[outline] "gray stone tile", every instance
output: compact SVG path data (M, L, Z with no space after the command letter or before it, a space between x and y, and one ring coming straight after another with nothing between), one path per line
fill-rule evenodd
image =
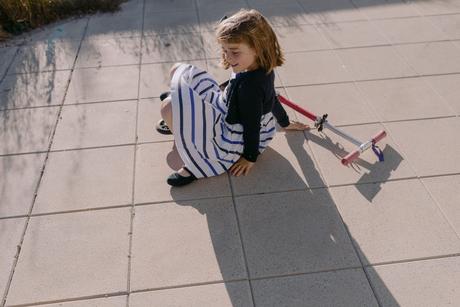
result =
M205 59L205 54L201 37L199 33L192 33L188 34L175 34L146 36L144 36L142 55L142 63L170 62L179 61L185 61L197 59Z
M125 38L121 37L110 37L108 36L101 39L87 39L83 41L76 64L76 67L94 67L122 65L135 65L140 63L140 37Z
M125 37L141 36L142 26L142 15L136 12L130 13L117 12L119 13L111 13L92 15L89 21L85 38L102 38Z
M258 158L256 163L247 175L238 177L230 176L233 187L233 191L235 195L257 194L261 193L318 187L324 187L325 183L318 172L318 167L314 161L312 153L302 132L288 132L277 134L268 147ZM265 181L260 179L265 177Z
M450 223L455 230L457 234L460 234L460 212L458 209L458 205L460 202L460 194L457 193L460 189L460 176L447 176L427 178L422 179L429 191L436 201L441 210L444 214L446 218Z
M1 47L0 50L0 57L2 60L0 63L0 80L7 72L7 70L9 66L13 60L16 53L18 49L18 47Z
M192 202L184 202L166 203L135 207L136 215L134 220L133 233L131 286L132 290L156 288L215 281L226 281L247 278L234 210L231 197L217 199L203 200ZM161 233L154 230L162 229Z
M392 136L401 148L408 160L419 176L424 176L445 174L460 173L460 165L457 160L460 155L460 140L457 135L460 130L460 121L456 118L445 118L443 119L422 120L416 121L388 123L387 126L390 131Z
M251 3L252 8L258 10L269 21L271 25L276 26L288 26L293 27L311 23L310 22L307 17L307 13L303 9L301 5L295 2L291 1L287 1L283 3L282 2L268 3Z
M425 79L444 99L448 101L450 105L457 113L457 115L460 115L460 100L457 98L460 97L460 74L448 74L450 75L445 75L429 77Z
M198 180L187 186L178 188L170 187L166 182L167 177L176 170L183 166L183 164L177 151L173 150L173 142L160 142L162 143L146 144L139 145L137 150L135 188L135 203L142 203L164 201L173 199L174 200L195 199L211 197L230 196L231 194L228 176L225 174L215 177L206 178Z
M52 304L43 304L45 305L40 304L39 306L44 307L125 307L126 305L127 297L122 295L118 296L109 297L84 300L80 300L63 302Z
M149 1L145 2L145 7L146 17L149 18L149 13L158 12L176 11L180 10L195 11L195 0L157 0L155 1Z
M390 179L396 179L413 177L416 176L400 150L393 140L391 135L386 137L377 144L384 154L385 162L380 162L370 148L359 157L354 163L348 167L342 166L341 159L358 147L329 130L325 129L322 135L315 131L306 134L308 140L321 171L328 185L337 185L357 183L378 182L384 182ZM342 127L338 128L361 142L367 142L384 128L381 125L373 124L371 125L365 125Z
M175 63L171 62L170 63L148 64L142 64L141 70L140 85L140 98L148 98L159 97L161 93L168 90L170 80L169 78L171 66ZM188 64L192 64L203 69L206 69L206 61L187 61Z
M331 45L337 48L344 48L370 46L386 45L390 44L387 39L382 35L374 25L374 24L368 21L359 21L355 22L338 23L326 24L319 24L318 28L322 34L327 38Z
M237 12L243 8L248 8L247 4L244 0L232 1L223 1L221 0L217 1L209 0L205 0L199 8L200 27L198 28L202 31L209 31L213 32L223 16L230 16Z
M53 41L79 40L83 38L84 31L88 21L88 18L82 18L78 17L71 18L55 22L22 34L25 40L29 44L39 42L48 43L46 42Z
M379 20L374 22L378 28L388 39L392 44L398 44L422 42L442 40L448 39L447 35L445 34L425 18L421 17L417 17L413 18Z
M24 155L6 156L0 157L0 172L2 175L0 178L0 197L1 201L0 212L0 217L20 215L27 215L34 199L34 196L38 182L39 181L46 154L32 154L28 155Z
M59 122L57 126L51 150L68 149L127 144L134 144L136 136L136 101L121 101L117 102L101 103L64 106L61 113Z
M132 66L107 67L99 68L92 68L78 69L74 71L65 101L66 104L73 103L108 101L119 100L138 99L139 65Z
M460 72L460 48L448 41L449 42L431 42L416 44L394 46L396 49L405 59L418 73L423 75L436 74L455 73Z
M324 37L316 28L315 26L309 25L297 25L293 26L283 27L278 27L274 28L281 47L284 52L293 52L306 51L321 50L330 49L331 47L327 40Z
M135 293L130 295L130 307L159 306L182 307L180 306L199 307L213 306L226 307L240 307L253 306L248 282L231 282L187 287L175 289L171 289L159 290L151 292Z
M360 11L356 8L350 0L317 0L313 1L309 0L299 0L299 2L309 14L308 18L311 22L318 23L334 23L346 21L366 20L366 16Z
M198 16L195 10L190 11L188 10L183 11L177 10L178 11L155 12L150 13L144 17L144 26L143 30L145 35L166 34L174 34L183 33L198 32L199 30Z
M0 154L6 154L45 151L48 150L49 145L59 109L58 107L46 107L42 108L27 109L4 111L0 111L0 120L2 123L3 129L0 130Z
M0 293L4 294L6 290L7 284L9 280L10 274L12 270L15 258L18 252L18 247L20 243L22 234L25 226L26 218L16 218L14 219L4 219L0 220L0 246L3 246L0 250Z
M419 180L404 180L377 184L372 184L338 187L331 188L331 193L336 203L338 209L364 265L446 255L458 253L460 249L460 240L445 219L441 212Z
M359 9L362 13L366 15L369 19L373 20L378 19L394 19L403 17L418 16L420 15L419 11L413 6L403 0L351 0Z
M460 39L460 14L455 14L457 15L449 15L433 16L427 17L427 19L442 30L446 34L449 39Z
M256 278L288 274L294 274L360 266L359 261L329 193L325 188L303 191L292 191L288 193L281 193L240 197L235 199L248 265L250 278Z
M455 113L446 100L441 97L429 84L425 78L405 78L401 79L384 80L363 82L357 82L358 87L362 90L368 101L378 115L383 121L402 120L443 116L455 115Z
M460 3L456 0L433 0L429 1L411 0L407 0L409 4L413 4L419 12L423 15L434 15L447 14L460 13Z
M282 80L283 85L287 86L317 84L337 82L352 81L352 77L340 60L335 51L316 51L312 52L289 54L286 55L286 63L278 69L279 74Z
M57 212L120 205L131 205L132 193L134 146L119 147L59 152L50 153L37 195L34 206L33 213Z
M259 306L295 307L308 306L379 306L375 298L364 273L361 269L339 271L268 279L258 280L253 281L254 295L255 303Z
M383 306L444 306L455 305L460 299L460 294L457 286L460 279L460 257L451 257L453 258L434 259L405 263L401 263L371 267L365 268L378 298Z
M155 128L157 122L161 119L161 115L160 111L161 107L161 102L159 98L152 98L150 99L146 99L140 100L139 106L138 123L138 142L148 142L171 141L175 140L173 135L164 135L157 132Z
M94 211L34 217L29 222L28 227L7 299L7 305L44 302L48 301L73 298L125 291L127 286L127 277L130 222L130 208Z
M394 78L411 76L415 76L416 72L405 62L403 58L396 53L394 47L386 46L379 47L375 47L351 49L342 49L337 51L338 54L346 67L352 74L355 80L363 80L387 78Z
M291 100L298 105L318 116L322 116L324 114L328 114L328 119L330 123L337 126L342 125L369 123L378 121L378 119L373 113L362 96L353 83L345 83L343 84L333 84L312 86L292 87L286 89ZM303 118L311 127L315 123L298 113L297 118Z
M70 76L71 71L54 71L48 72L26 74L20 74L8 75L0 85L0 110L28 107L61 105L63 101L65 93Z
M20 47L20 48L16 57L8 72L9 74L18 73L28 73L44 71L49 71L71 69L76 58L80 40L51 40L44 42L38 42Z

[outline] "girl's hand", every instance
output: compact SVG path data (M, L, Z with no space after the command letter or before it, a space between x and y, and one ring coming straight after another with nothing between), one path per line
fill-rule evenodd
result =
M251 162L242 157L240 157L240 159L236 162L233 164L229 170L232 175L237 176L244 175L248 174L249 170L253 167L254 163L255 162Z
M290 121L290 124L286 127L283 128L286 130L306 130L311 128L307 125L300 122L294 121Z

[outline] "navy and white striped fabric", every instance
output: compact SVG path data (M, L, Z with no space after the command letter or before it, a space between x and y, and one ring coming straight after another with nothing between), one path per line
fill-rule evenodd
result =
M227 171L240 157L244 149L243 134L243 126L239 124L228 124L225 119L228 110L225 92L221 91L217 83L207 72L192 65L182 64L174 72L171 82L171 101L173 116L173 131L177 149L186 167L198 178L217 176ZM271 112L262 116L261 123L259 151L263 151L273 137L276 131L274 118Z

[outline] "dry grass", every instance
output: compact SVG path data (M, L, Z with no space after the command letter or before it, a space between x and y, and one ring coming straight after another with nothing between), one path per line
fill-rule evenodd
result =
M2 32L7 32L13 34L18 34L70 16L81 15L90 13L115 11L119 9L119 4L127 0L0 0L0 36L2 36Z

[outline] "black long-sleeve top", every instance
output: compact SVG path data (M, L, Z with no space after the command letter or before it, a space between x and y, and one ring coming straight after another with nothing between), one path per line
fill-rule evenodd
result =
M228 104L228 113L225 119L227 123L232 124L241 123L243 127L243 132L244 150L242 155L247 161L255 162L259 153L259 149L261 122L261 116L271 111L278 123L282 127L288 126L290 122L287 114L277 98L274 83L275 75L273 71L268 74L262 68L236 75L236 78L231 80L226 91Z

